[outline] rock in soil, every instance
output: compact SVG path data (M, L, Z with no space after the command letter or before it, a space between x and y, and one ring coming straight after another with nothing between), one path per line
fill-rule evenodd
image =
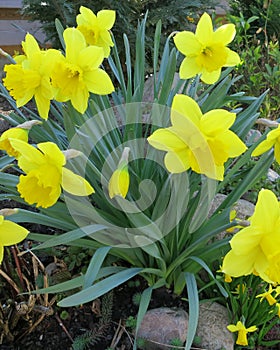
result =
M188 314L184 310L172 308L164 307L148 310L143 319L142 323L138 332L137 338L145 338L145 350L166 350L171 348L170 345L172 340L179 338L184 344L186 338L188 323Z
M198 347L209 350L234 350L234 341L232 333L227 330L227 325L229 324L228 313L227 308L217 303L213 302L207 302L200 304L198 325L196 334L199 341Z

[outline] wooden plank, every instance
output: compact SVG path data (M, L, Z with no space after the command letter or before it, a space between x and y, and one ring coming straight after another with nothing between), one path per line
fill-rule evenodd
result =
M14 20L16 21L0 20L0 47L5 46L16 45L20 45L24 39L27 32L32 33L39 42L44 43L45 39L45 35L40 28L40 22L31 22L24 20Z
M0 8L15 8L20 9L22 6L22 1L20 0L0 0Z
M0 8L0 20L4 19L9 20L20 19L22 16L20 12L20 9L8 8Z

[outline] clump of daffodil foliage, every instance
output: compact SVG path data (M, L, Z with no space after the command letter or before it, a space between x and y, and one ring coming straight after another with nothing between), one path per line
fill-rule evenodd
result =
M27 34L22 44L23 53L13 57L4 69L6 74L0 89L15 111L3 117L13 126L1 135L0 186L2 200L10 198L19 203L27 205L27 209L18 209L10 219L16 222L40 223L60 230L61 234L51 235L27 231L17 224L2 218L2 246L18 243L26 237L34 243L34 250L63 245L95 250L85 274L32 293L56 293L73 290L72 294L59 301L58 305L64 307L83 304L97 298L137 275L145 279L148 285L141 297L136 328L136 334L155 288L164 287L179 295L186 291L188 295L190 324L184 349L190 349L195 335L199 310L199 302L196 278L201 268L205 269L216 284L224 298L228 298L228 292L215 277L210 268L214 262L222 263L221 270L228 278L254 274L278 290L280 283L280 212L278 200L271 190L260 190L255 212L244 228L238 222L238 232L231 238L215 239L216 235L237 225L230 215L232 206L269 169L275 157L279 162L278 124L255 144L248 143L246 137L258 118L258 110L265 96L247 97L242 92L232 95L230 90L238 77L233 76L233 67L240 62L239 55L228 47L235 37L234 24L226 24L214 29L211 18L206 12L200 17L195 33L187 31L172 33L167 37L163 52L160 51L161 23L157 24L154 38L153 63L153 74L146 83L145 64L145 19L138 26L136 33L135 61L131 61L130 43L124 32L125 58L127 66L123 67L113 35L116 12L111 10L102 10L96 14L82 6L77 17L77 26L64 29L58 20L56 25L64 50L48 49L42 51L33 35ZM240 184L233 188L219 208L210 214L211 204L216 194L223 190L252 156L259 158ZM237 344L247 345L247 333L257 332L256 326L242 314L235 324L228 325L229 332L237 332ZM25 105L33 99L39 115ZM171 48L170 41L174 41L175 47ZM5 171L12 166L13 172Z

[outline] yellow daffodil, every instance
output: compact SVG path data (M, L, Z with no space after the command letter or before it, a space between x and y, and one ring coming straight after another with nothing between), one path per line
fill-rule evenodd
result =
M59 149L56 144L51 142L39 143L36 148L22 141L14 139L10 139L10 142L13 148L20 152L20 155L18 159L18 165L27 175L20 175L19 182L17 188L22 198L29 204L35 204L44 208L50 207L56 203L61 193L61 187L66 191L74 195L81 196L87 196L94 192L94 190L88 182L80 176L75 174L64 166L66 163L65 155Z
M21 107L31 100L34 96L39 114L43 119L47 119L50 107L50 100L54 97L54 92L50 80L51 71L54 63L61 55L59 51L51 49L44 51L40 50L39 46L35 39L31 34L27 34L22 45L25 55L20 55L15 58L16 64L5 65L4 70L6 72L6 76L3 80L4 85L8 89L10 94L16 101L17 107Z
M176 47L182 54L186 56L181 64L179 74L181 79L188 79L193 77L198 74L201 74L201 80L208 84L213 84L219 79L222 67L236 66L240 61L240 59L237 53L229 49L227 46L234 38L236 32L234 24L224 24L215 31L214 32L211 17L206 13L204 13L198 22L195 34L189 31L180 32L174 36L174 40Z
M275 298L272 295L272 294L275 290L272 287L272 285L269 285L269 290L256 296L256 298L261 298L260 301L261 303L265 298L268 301L269 305L272 305L276 303L277 302Z
M277 314L280 319L280 303L276 303L277 310Z
M240 321L238 321L236 325L228 325L227 328L230 332L238 332L238 336L236 342L237 345L247 346L248 345L247 334L249 332L253 332L257 330L257 328L256 326L252 326L248 328L246 328L244 324Z
M6 151L9 156L13 157L18 158L18 157L20 153L12 147L9 140L10 138L14 139L18 139L25 142L28 142L28 134L30 129L35 125L41 124L41 122L37 120L32 120L28 121L18 125L17 127L11 128L2 133L0 137L0 150L2 150Z
M166 168L172 173L179 173L187 170L190 168L197 173L204 174L210 178L219 180L223 180L224 170L224 163L230 158L238 156L246 150L246 146L235 133L229 130L230 126L235 122L236 115L225 110L219 109L202 114L199 106L193 99L188 96L182 95L176 95L171 106L171 118L172 126L167 128L157 130L148 138L148 142L154 147L167 152L164 160Z
M230 241L231 249L223 259L222 271L234 277L237 277L253 273L260 276L261 278L269 283L280 283L280 208L278 200L272 191L266 189L262 189L259 194L254 213L250 219L250 226L244 228L237 233Z
M226 274L224 274L224 281L227 283L231 283L232 281L232 280L231 276L230 276ZM221 265L219 270L216 271L222 273L221 267Z
M114 198L116 196L120 196L124 198L126 197L129 188L130 176L129 178L128 168L128 164L129 148L125 147L121 158L117 168L113 173L109 181L108 190L109 188L109 196L110 198Z
M238 294L236 295L244 294L246 290L246 284L238 284L235 289L236 290L231 293L234 294Z
M12 147L12 146L9 140L10 138L14 139L18 139L24 142L28 142L28 130L17 127L6 130L5 133L4 131L0 137L0 150L5 150L10 157L13 157L18 158L18 157L20 153Z
M257 156L262 154L274 147L274 155L276 160L280 165L280 124L277 128L271 131L267 134L266 139L259 144L254 150L252 153L252 156Z
M76 17L77 24L77 28L84 36L87 44L102 47L104 51L104 57L108 57L110 53L110 47L114 46L109 30L113 27L115 20L116 16L115 11L111 10L103 10L99 11L96 15L89 9L81 5L80 10L80 14Z
M277 298L280 294L280 285L276 287L275 290L276 293L275 298Z
M10 246L16 244L20 242L26 238L29 232L28 230L15 223L8 220L5 220L3 215L0 215L0 263L2 262L4 253L4 246Z
M87 46L85 39L81 32L74 28L67 28L63 34L66 46L66 55L61 58L55 65L52 74L52 83L56 90L55 99L61 102L65 102L70 100L74 108L81 113L84 113L87 108L89 95L89 92L101 95L105 95L111 93L114 89L111 79L105 71L99 68L104 58L104 53L102 48L95 46Z

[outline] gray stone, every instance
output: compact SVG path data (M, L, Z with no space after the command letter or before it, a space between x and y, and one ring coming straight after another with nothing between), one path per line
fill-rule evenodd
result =
M269 181L274 182L279 179L280 175L278 173L271 169L269 169L267 175Z
M227 330L227 325L230 323L228 317L228 312L226 307L214 302L206 302L200 304L199 317L198 325L196 334L200 341L197 345L201 348L209 350L234 350L234 339L232 333Z
M10 127L9 123L2 118L0 116L0 135ZM4 116L4 111L1 111L0 109L0 114L1 112Z
M242 199L240 199L233 205L232 209L237 211L236 212L236 217L243 220L247 219L253 215L254 210L255 206L250 202L246 200ZM213 213L222 203L227 197L226 195L218 193L214 198L210 209L209 215L210 217Z
M242 220L246 220L252 216L254 212L255 207L252 203L248 201L243 199L239 199L232 207L233 208L231 209L236 211L236 218ZM211 216L214 212L222 203L226 198L227 196L223 194L218 193L214 198L211 205L211 206L208 217L212 217ZM224 238L229 235L231 236L234 232L234 230L231 232L223 231L215 236L215 239L220 240Z
M150 75L145 82L144 86L143 101L144 102L154 102L154 75ZM171 88L171 90L174 89L180 80L179 73L175 73L174 76L173 82ZM183 88L182 88L177 92L180 93L181 93ZM156 79L157 80L158 78L158 74L157 72Z
M188 323L188 314L184 310L180 309L162 307L159 308L148 310L144 317L137 335L138 338L142 338L146 339L145 348L147 350L164 350L171 349L170 342L175 338L179 339L183 342L185 342L186 338Z

